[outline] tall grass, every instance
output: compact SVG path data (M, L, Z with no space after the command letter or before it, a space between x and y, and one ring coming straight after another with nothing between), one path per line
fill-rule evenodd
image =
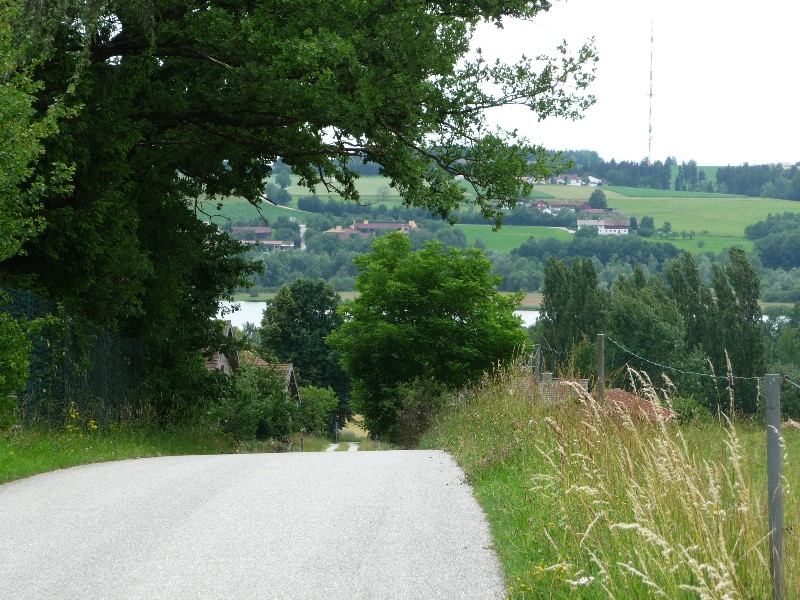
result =
M558 403L544 400L530 379L516 373L503 373L466 392L437 423L422 444L448 449L463 467L492 525L496 549L506 571L510 598L769 598L770 594L764 429L719 420L701 425L652 422L619 408L599 404L592 396L576 391ZM796 526L800 512L798 500L800 437L793 431L784 433L786 461L784 465L786 525ZM786 531L785 570L787 598L796 598L800 589L800 537Z

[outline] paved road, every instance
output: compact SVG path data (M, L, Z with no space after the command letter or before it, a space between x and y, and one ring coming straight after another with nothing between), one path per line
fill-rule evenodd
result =
M139 600L356 599L382 600L403 599L502 599L504 586L483 515L449 454L433 451L348 452L155 458L85 466L0 485L0 597L11 599Z

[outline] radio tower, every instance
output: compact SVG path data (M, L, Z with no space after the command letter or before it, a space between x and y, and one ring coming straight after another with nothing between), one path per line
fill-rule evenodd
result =
M653 87L653 22L651 19L651 43L650 66L650 80L649 103L649 120L648 143L648 164L651 164L652 134L652 109Z

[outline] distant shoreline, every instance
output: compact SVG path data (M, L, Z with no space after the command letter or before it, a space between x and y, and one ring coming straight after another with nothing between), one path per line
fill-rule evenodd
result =
M521 304L517 308L520 310L541 310L542 296L541 292L526 292ZM254 296L246 293L240 293L234 294L234 302L265 302L271 300L276 296L276 292L263 292ZM338 292L342 300L351 300L358 296L358 292L354 291ZM512 295L508 292L499 292L503 295Z

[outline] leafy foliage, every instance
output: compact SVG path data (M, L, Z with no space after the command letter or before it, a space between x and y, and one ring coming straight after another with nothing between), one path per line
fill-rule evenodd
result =
M340 297L330 284L321 279L302 278L281 287L276 296L268 305L262 318L260 334L260 351L263 356L275 356L281 362L292 363L296 371L299 385L333 389L342 400L342 419L348 416L347 401L349 394L349 382L339 363L338 352L326 344L325 338L341 325L342 318L338 311Z
M286 390L286 384L282 373L276 369L266 369L255 365L243 364L229 381L227 391L212 412L221 431L232 436L237 441L242 440L275 438L287 435L297 428L298 405L290 398Z
M503 297L494 289L499 279L491 274L491 265L478 250L443 249L441 243L433 242L413 252L410 240L397 232L375 240L372 252L355 258L360 271L356 286L361 295L343 307L343 325L327 339L341 352L344 368L351 377L356 408L364 415L367 428L374 434L399 438L398 420L402 410L402 396L398 388L418 380L438 383L450 389L478 379L498 362L509 360L522 349L526 337L520 319L512 313L520 297Z
M321 388L313 386L300 387L301 402L299 412L299 427L309 433L325 436L330 433L339 416L339 398L331 388Z
M550 259L545 272L542 314L533 336L561 356L562 370L568 361L563 358L583 352L585 345L592 342L596 333L606 333L617 342L607 353L607 372L613 376L618 369L623 383L627 376L626 366L631 366L649 375L652 381L660 381L662 373L668 375L686 400L692 397L714 410L727 391L729 373L736 377L732 382L736 410L752 413L757 409L755 379L765 374L764 341L758 302L759 282L758 277L742 249L730 249L728 264L713 264L713 283L711 287L702 282L697 264L689 252L667 265L668 288L657 276L647 279L642 266L637 266L629 277L619 277L607 293L598 290L596 273L592 261L575 259L570 270L562 260ZM593 365L577 364L581 373L592 373ZM658 365L671 366L668 371Z
M591 208L598 209L603 209L607 208L607 201L606 196L604 191L598 188L592 191L588 202Z

